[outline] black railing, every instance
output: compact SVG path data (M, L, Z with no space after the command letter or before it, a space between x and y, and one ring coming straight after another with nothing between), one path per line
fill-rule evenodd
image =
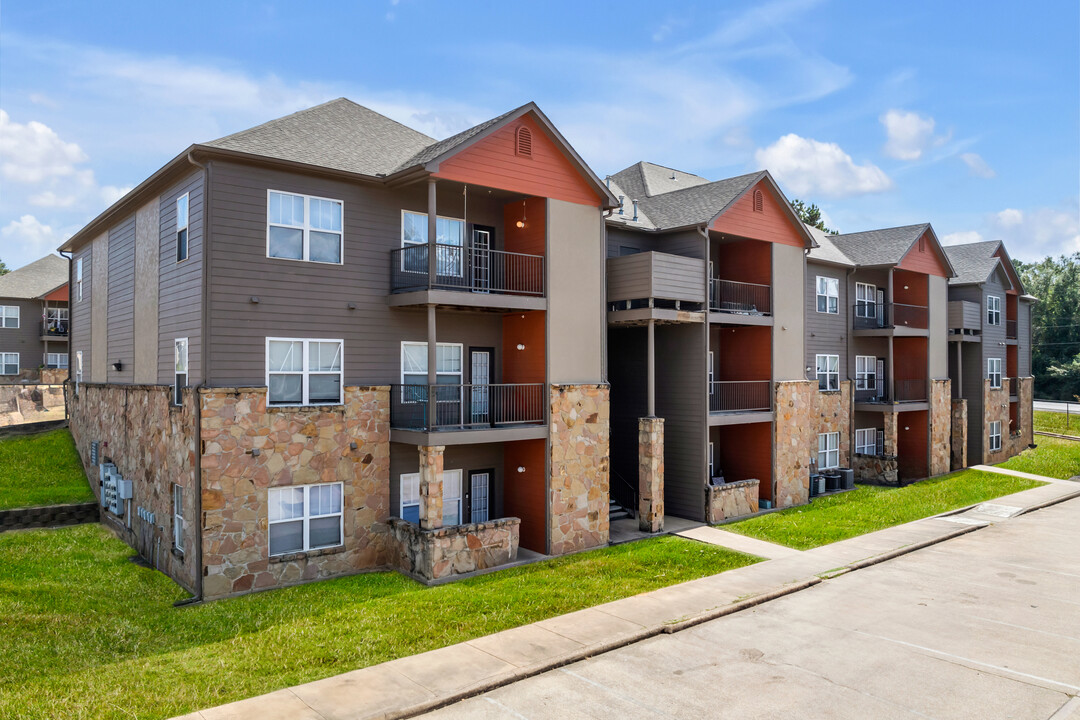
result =
M716 312L752 315L771 315L771 287L766 285L711 278L709 286L709 310Z
M514 425L543 424L546 419L545 385L541 383L524 384L441 384L432 386L407 384L391 386L391 426L397 428L423 430L468 429L481 429ZM429 415L429 397L435 398L434 418Z
M928 398L927 381L923 379L894 380L894 391L895 401L899 403L908 402L925 402Z
M1018 324L1016 320L1006 320L1006 339L1017 339L1018 335Z
M67 319L51 319L40 323L40 337L67 337L69 333L69 323Z
M543 256L440 244L436 246L435 276L431 275L428 261L429 245L411 245L391 251L391 293L433 289L454 290L481 293L544 296L545 266Z
M874 375L859 377L855 380L854 398L856 402L870 403L875 402L888 402L888 383L885 378Z
M928 329L928 307L922 306L894 303L878 303L861 301L852 306L853 320L853 329L857 330L881 328L906 327Z
M710 412L739 412L768 411L772 409L772 381L715 381L710 383L709 404Z
M611 475L615 481L610 483L610 488L611 499L613 500L633 517L637 517L638 507L638 489L636 483L632 483L612 468Z
M1008 391L1010 396L1018 396L1018 377L1007 377L1007 383Z

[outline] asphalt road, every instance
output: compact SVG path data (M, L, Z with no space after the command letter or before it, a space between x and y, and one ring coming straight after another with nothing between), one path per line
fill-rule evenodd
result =
M1033 410L1065 413L1068 405L1069 412L1080 417L1080 403L1068 403L1056 401L1049 401L1033 400Z
M675 634L657 637L507 686L431 713L426 718L452 719L691 718L957 718L1080 719L1080 508L1080 498L1012 519L890 561L829 580L807 590Z

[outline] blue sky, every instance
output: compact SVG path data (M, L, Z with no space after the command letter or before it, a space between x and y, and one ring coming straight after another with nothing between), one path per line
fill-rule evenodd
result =
M181 5L141 2L75 3L6 0L0 34L0 258L14 268L40 257L184 148L343 95L439 138L534 99L601 176L643 159L717 179L768 167L789 196L817 202L830 225L846 232L929 221L946 242L1004 238L1013 256L1028 259L1080 249L1080 2L921 2L892 3L810 0L764 2L478 3L403 0L327 3L188 2Z

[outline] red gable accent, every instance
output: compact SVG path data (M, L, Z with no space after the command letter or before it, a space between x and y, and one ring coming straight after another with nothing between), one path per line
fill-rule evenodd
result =
M1005 292L1010 295L1019 295L1020 282L1009 260L1001 247L993 255L1001 260L1001 264L1013 285L1014 286Z
M64 285L49 293L42 298L43 300L50 301L69 301L69 287L66 282Z
M601 198L584 175L575 168L561 148L547 134L533 118L527 114L516 120L508 123L494 132L441 162L434 177L593 206L600 204ZM531 157L516 153L517 129L524 126L532 133Z
M898 268L924 274L945 277L949 277L950 274L942 256L942 252L931 234L927 231L909 250L897 266Z
M727 234L804 248L805 240L796 225L796 221L783 206L783 200L777 197L768 183L763 179L745 192L737 201L712 223L710 229ZM754 194L760 189L762 200L762 211L754 211Z

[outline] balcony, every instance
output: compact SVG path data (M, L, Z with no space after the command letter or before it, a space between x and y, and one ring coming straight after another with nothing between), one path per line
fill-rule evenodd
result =
M1018 340L1018 324L1016 320L1006 320L1006 340Z
M901 403L924 402L928 401L928 392L927 381L924 379L907 379L903 380L895 380L893 384L895 403Z
M440 384L436 385L408 384L391 386L391 429L393 441L439 444L465 444L539 438L546 437L547 428L548 392L545 383L518 383L514 384ZM435 401L434 414L429 413L429 398ZM433 439L427 434L440 436Z
M710 425L737 424L770 420L772 412L773 382L766 380L761 381L714 381L709 383L709 401Z
M438 304L505 309L545 309L545 260L543 256L453 245L438 244L436 248L435 270L433 275L428 261L429 245L412 245L391 251L390 306Z
M650 319L662 322L704 322L703 312L706 297L704 260L658 252L650 251L608 259L606 264L608 320L614 324L639 324Z
M66 341L69 334L69 322L67 318L60 318L41 322L39 325L39 335L41 341Z
M860 335L903 335L924 336L928 335L928 308L923 306L895 303L859 302L852 306L852 329Z
M926 379L914 379L896 380L891 384L886 377L870 376L856 378L854 389L854 400L856 405L865 406L892 407L900 404L915 403L926 403L928 399L928 387ZM872 409L865 407L861 409Z
M1009 397L1014 398L1018 396L1019 378L1015 377L1007 377L1005 385L1008 389Z
M978 303L966 301L949 301L947 313L948 326L951 340L976 341L981 341L981 309Z
M713 313L721 313L727 316L722 322L746 322L746 324L771 324L771 287L768 285L734 281L716 278L711 278L709 284L709 310Z

